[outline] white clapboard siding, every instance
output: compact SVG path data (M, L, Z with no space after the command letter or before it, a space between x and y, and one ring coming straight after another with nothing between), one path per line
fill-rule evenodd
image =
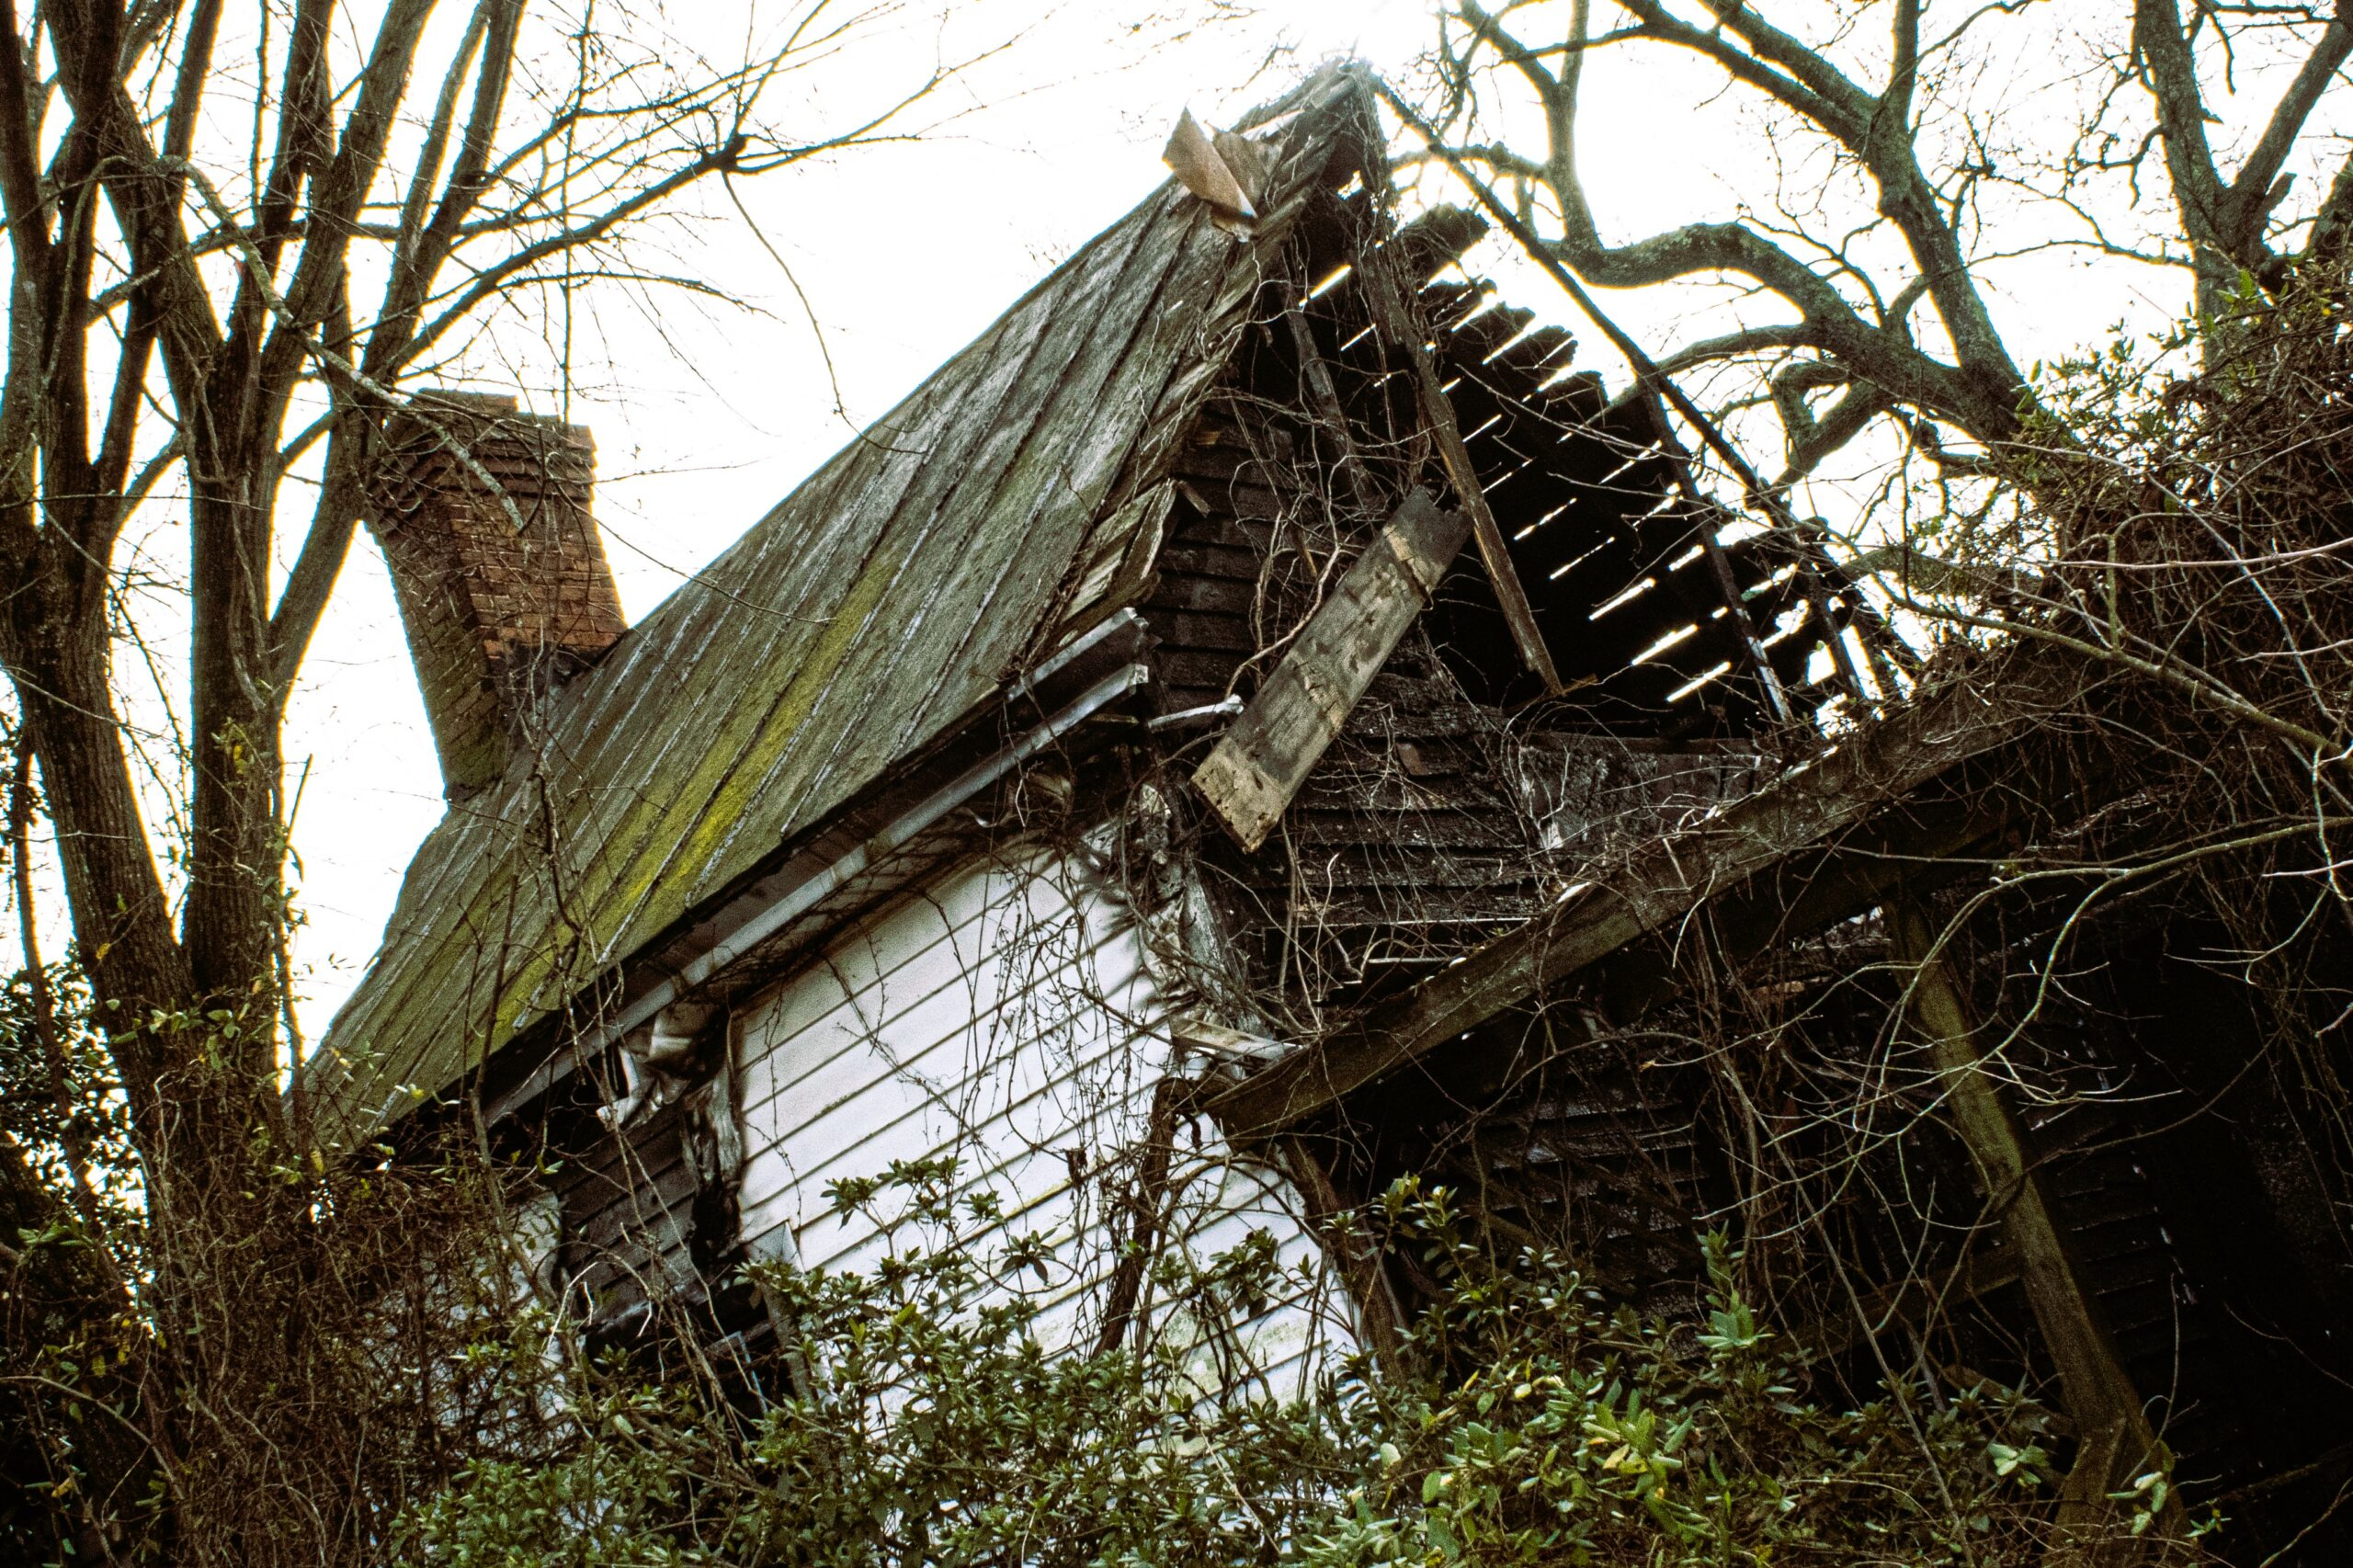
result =
M1048 1241L1046 1278L1026 1279L1042 1335L1058 1343L1093 1343L1116 1258L1104 1209L1127 1189L1171 1051L1144 943L1126 903L1069 859L968 862L880 911L744 1013L737 1076L745 1154L741 1199L744 1235L756 1255L789 1256L808 1268L870 1267L891 1243L868 1215L835 1213L826 1188L838 1178L876 1176L895 1161L955 1156L961 1182L996 1193L1006 1218L981 1247L1018 1233ZM1348 1343L1345 1311L1289 1182L1277 1172L1233 1156L1207 1125L1179 1131L1166 1243L1201 1264L1266 1232L1294 1282L1251 1323L1208 1331L1186 1302L1142 1301L1146 1329L1201 1341L1226 1381L1291 1398Z

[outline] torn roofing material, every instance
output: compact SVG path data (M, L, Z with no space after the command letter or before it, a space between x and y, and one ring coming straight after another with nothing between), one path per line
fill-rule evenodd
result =
M1370 120L1358 79L1333 71L1316 78L1265 144L1268 188L1247 236L1236 239L1173 180L1090 243L642 621L564 694L545 733L527 739L500 783L450 811L413 860L377 958L328 1033L310 1078L327 1124L357 1141L436 1092L708 903L984 699L1089 608L1074 597L1112 586L1086 569L1224 364L1261 277L1308 193Z

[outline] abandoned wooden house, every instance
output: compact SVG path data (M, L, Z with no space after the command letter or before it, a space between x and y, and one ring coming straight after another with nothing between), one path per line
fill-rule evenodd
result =
M770 1332L735 1268L750 1256L854 1265L880 1238L826 1199L830 1181L943 1154L1059 1244L1052 1320L1088 1343L1146 1331L1163 1304L1115 1265L1124 1241L1208 1256L1267 1231L1304 1283L1242 1335L1265 1387L1294 1389L1328 1345L1381 1346L1430 1287L1409 1257L1355 1256L1321 1223L1408 1174L1450 1186L1506 1252L1540 1238L1633 1301L1668 1301L1693 1278L1699 1229L1742 1229L1785 1315L1812 1313L1835 1348L1878 1334L1901 1359L2056 1392L2097 1481L2164 1437L2190 1496L2268 1528L2345 1481L2348 1247L2334 1198L2299 1143L2300 1108L2275 1074L2227 1066L2258 1026L2182 920L2107 927L1999 1075L1975 1071L1972 1023L2014 1003L1927 933L1985 857L2081 804L2040 799L2025 737L2069 695L2055 665L1991 700L1964 681L1905 703L1901 648L1826 558L1710 502L1649 394L1610 396L1565 334L1504 307L1459 265L1481 225L1449 210L1397 225L1370 94L1336 70L1235 133L1179 129L1175 179L1075 255L644 620L623 628L589 515L585 435L482 399L421 397L369 518L394 572L448 782L449 813L417 854L373 967L327 1038L313 1089L354 1145L465 1111L555 1152L561 1288L615 1334L656 1294L699 1303L717 1335ZM2021 1098L2020 1082L2135 1090ZM1749 1052L1702 1048L1739 1011ZM2007 912L2022 949L2045 911Z

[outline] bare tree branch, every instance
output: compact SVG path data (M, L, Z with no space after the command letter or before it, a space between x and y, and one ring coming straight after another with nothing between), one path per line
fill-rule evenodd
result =
M1808 342L1828 353L1893 402L1934 411L1990 441L2013 433L2026 391L1974 285L1957 237L1915 160L1907 116L1917 72L1917 12L1899 6L1896 71L1884 96L1870 95L1819 55L1741 5L1714 6L1719 28L1705 32L1677 17L1658 0L1624 0L1639 36L1699 54L1805 119L1867 165L1881 189L1881 210L1903 233L1958 357L1950 365L1919 351L1905 333L1870 323L1814 268L1745 222L1697 222L1617 246L1604 244L1577 170L1577 86L1590 18L1589 0L1572 8L1564 66L1558 75L1484 7L1467 0L1458 9L1475 39L1513 69L1540 100L1549 138L1544 177L1562 221L1554 253L1594 285L1625 289L1726 274L1751 279L1798 308Z

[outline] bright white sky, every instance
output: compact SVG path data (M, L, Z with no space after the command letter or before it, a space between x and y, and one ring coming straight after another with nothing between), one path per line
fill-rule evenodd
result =
M874 418L984 327L1045 271L1142 198L1165 176L1157 153L1180 108L1219 123L1288 86L1317 61L1350 53L1401 72L1431 37L1425 0L1266 0L1259 15L1145 47L1109 19L1128 6L1085 0L972 78L982 108L924 144L864 151L746 187L747 200L822 320L850 422ZM847 438L809 329L774 260L738 225L680 249L681 265L756 303L761 313L735 312L678 295L660 296L658 317L634 300L609 296L591 324L610 362L574 393L570 417L592 427L599 444L598 516L625 607L634 620L737 536ZM381 561L363 540L347 568L290 716L289 756L309 766L296 828L307 925L297 948L306 1031L315 1036L355 983L381 930L410 855L443 811L434 756ZM1586 167L1606 230L1620 237L1729 210L1737 166L1757 155L1723 113L1704 109L1710 82L1698 72L1636 74L1602 66L1590 74ZM1998 301L2026 358L2079 344L2127 313L2147 321L2179 308L2179 289L2163 274L2069 258L2037 264ZM1655 348L1681 340L1695 327L1674 301L1627 301L1624 319ZM1551 285L1502 259L1508 291L1552 319L1570 320ZM1256 64L1279 42L1294 52L1254 79ZM544 384L518 389L543 411L552 394Z

